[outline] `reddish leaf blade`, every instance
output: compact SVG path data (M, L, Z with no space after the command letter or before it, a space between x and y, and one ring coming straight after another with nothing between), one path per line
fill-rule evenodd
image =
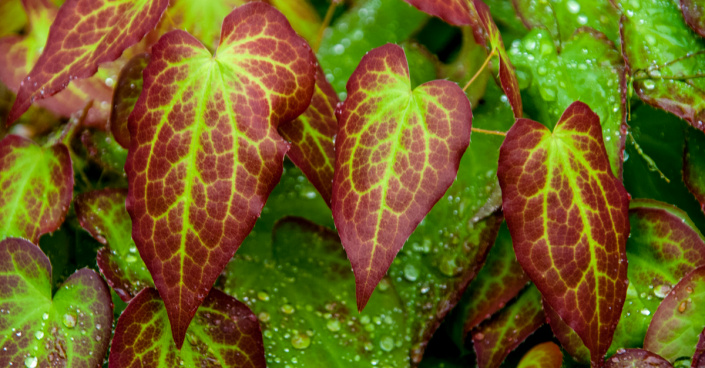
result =
M699 202L704 213L705 211L705 135L701 132L689 130L686 134L686 140L683 171L683 180L689 190Z
M547 303L544 298L542 305L551 329L565 351L574 359L578 362L584 364L590 364L590 352L581 339L561 318Z
M109 368L166 367L184 366L191 367L219 367L226 368L245 367L250 368L265 367L264 348L259 323L250 309L244 304L216 289L212 289L198 311L193 324L188 328L188 342L179 351L171 338L169 322L163 302L155 289L147 288L142 291L130 302L118 321L110 351Z
M47 43L39 59L21 85L15 102L8 117L8 124L12 123L22 115L35 100L39 100L63 90L71 80L87 78L96 73L99 64L117 59L125 49L141 40L143 36L155 27L168 4L168 0L141 1L127 2L116 0L68 0L60 9L50 29Z
M518 120L508 134L501 148L498 175L503 195L503 208L519 262L553 309L581 338L590 350L592 362L600 362L611 343L614 330L619 319L627 288L627 269L625 245L629 233L628 210L629 196L620 182L612 173L604 145L598 117L588 106L576 101L566 110L552 133L541 124L527 119Z
M621 351L620 351L612 357L606 361L605 368L672 368L673 366L667 361L660 356L651 352L641 349L626 349Z
M295 120L281 124L278 130L282 137L291 143L291 147L287 154L294 164L298 166L318 191L329 206L331 202L335 155L335 144L334 139L338 131L338 125L335 110L339 101L337 95L319 67L316 76L316 87L310 104L306 111Z
M0 238L9 237L20 237L28 239L37 244L41 235L58 229L67 214L72 197L73 185L73 171L68 149L62 144L57 144L45 150L30 140L14 135L9 135L0 142L0 223L2 227Z
M128 118L133 109L142 90L142 84L143 82L142 73L149 62L150 54L144 53L134 57L124 66L119 75L113 92L112 105L109 123L110 129L116 141L124 148L129 148L130 140L130 134L128 128Z
M125 208L127 189L105 189L81 194L77 196L74 205L80 225L98 241L107 246L99 250L97 257L98 266L109 284L124 302L128 302L144 288L154 286L152 278L136 249L135 244L131 236L132 222Z
M545 342L534 347L524 355L517 368L560 368L562 365L563 355L560 348L554 342Z
M448 23L456 26L477 25L477 13L469 0L404 0L408 3L426 13L439 18Z
M460 159L468 145L472 116L469 102L462 91L455 83L438 80L426 83L411 91L408 66L403 49L397 45L388 44L370 51L363 59L347 84L348 97L340 109L339 132L336 141L336 161L332 203L333 217L355 274L358 309L362 310L404 243L422 219L445 192L456 177Z
M699 337L698 342L695 353L692 360L691 368L705 368L705 329L701 333Z
M169 31L152 49L152 58L144 73L144 89L129 120L131 144L125 169L129 180L127 208L133 221L133 238L165 302L177 347L181 346L190 320L215 280L252 228L269 194L281 177L283 157L288 147L275 130L280 123L292 120L306 109L313 93L315 80L315 59L308 45L295 33L281 14L269 5L257 2L237 7L224 21L220 46L215 57L197 40L184 31Z
M661 356L671 362L683 357L690 358L695 353L699 335L705 327L705 316L702 312L702 307L705 303L705 265L689 273L677 284L659 306L648 329L644 342L644 348Z
M473 331L472 339L477 357L477 363L480 368L498 368L509 353L534 332L545 322L545 316L541 304L541 295L537 288L532 285L526 290L512 303L491 319L482 324L479 328Z
M108 347L112 323L112 304L108 288L98 274L88 269L81 269L68 278L52 297L51 266L48 258L38 247L23 239L9 238L0 243L0 308L3 312L0 316L0 352L0 367L49 367L90 368L100 366Z
M681 0L680 2L681 10L687 24L702 37L705 37L705 5L701 1L693 0Z

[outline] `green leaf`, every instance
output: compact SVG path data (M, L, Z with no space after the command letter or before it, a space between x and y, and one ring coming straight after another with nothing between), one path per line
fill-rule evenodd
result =
M131 143L125 168L129 184L127 208L133 221L133 238L167 308L177 348L182 345L187 327L197 308L229 260L252 228L269 194L281 177L283 157L289 146L277 133L278 124L294 119L307 108L314 90L315 76L315 58L307 43L295 33L281 13L267 4L255 2L238 7L225 18L220 44L215 57L194 37L181 30L166 33L152 49L152 58L144 73L144 89L129 120Z
M705 314L702 313L702 309L705 304L705 266L701 266L688 274L679 282L660 304L649 326L644 342L644 348L661 356L671 362L684 358L690 359L694 355L699 336L705 327Z
M701 132L690 129L686 132L685 154L683 164L683 180L689 190L701 204L701 208L705 213L705 135Z
M514 301L493 317L482 324L472 332L472 338L479 368L498 368L507 355L529 336L545 323L545 317L541 303L541 294L535 286L531 285Z
M472 114L469 102L457 84L437 79L411 90L407 61L403 49L397 45L388 44L371 51L364 57L348 83L348 98L340 109L339 130L336 140L336 166L333 184L332 210L335 222L355 274L358 310L362 310L375 288L414 229L451 185L457 174L459 162L469 143Z
M625 246L629 231L628 210L629 196L619 180L612 173L604 146L598 116L584 103L574 102L564 113L552 133L540 123L526 119L518 120L507 135L500 152L498 176L502 190L503 208L519 262L540 291L547 302L568 325L579 335L590 351L593 364L601 362L612 341L613 333L619 319L627 288L627 266Z
M294 30L313 46L318 40L318 35L322 22L315 8L310 4L309 0L269 0L269 2L285 15L291 24Z
M239 252L228 269L225 279L227 292L248 304L257 315L262 325L269 367L281 367L291 364L302 366L340 367L373 365L399 367L408 367L410 343L404 338L405 316L402 303L387 279L381 283L380 290L370 300L364 312L357 314L353 287L354 280L348 262L335 232L299 218L285 218L276 224L272 238L272 247L269 253L246 248Z
M81 142L86 151L86 155L89 159L97 164L103 169L121 176L125 177L124 167L128 153L126 149L121 146L106 132L99 130L84 130L80 135Z
M62 143L45 149L37 145L30 140L14 135L7 135L0 143L0 223L2 227L0 239L7 237L20 237L28 239L37 245L41 235L58 229L66 215L72 198L73 180L73 172L68 150Z
M74 204L76 215L81 226L97 240L105 246L98 251L97 258L98 266L105 277L108 283L124 302L128 302L144 288L153 286L154 284L151 276L137 251L135 244L131 236L132 222L125 208L125 202L127 195L127 189L104 189L81 194L76 199Z
M337 20L325 33L317 53L319 61L324 71L326 77L343 101L345 99L346 83L358 65L361 59L368 51L388 43L400 43L406 40L417 30L421 27L428 17L423 13L400 0L360 0Z
M528 89L528 95L532 98L533 107L526 107L529 113L539 118L551 129L566 107L577 100L586 103L600 118L602 134L614 176L621 176L623 152L626 136L626 111L622 101L626 91L624 84L624 64L619 50L602 34L589 28L584 28L565 36L566 40L557 48L552 40L551 34L545 29L536 29L532 31L519 42L515 43L509 53L517 69L520 85Z
M23 5L21 0L8 0L0 2L0 37L4 37L15 33L21 30L27 21L27 16L24 10Z
M167 10L167 13L173 22L175 26L174 28L183 30L194 36L210 50L215 50L218 46L221 33L221 27L225 15L229 14L233 9L246 3L249 0L214 0L210 1L184 0L174 0Z
M121 0L68 0L59 10L55 20L51 25L47 41L41 55L29 74L25 77L19 87L16 99L8 117L9 125L18 119L30 106L35 101L51 96L64 89L72 80L87 78L95 74L99 64L117 59L124 50L140 41L145 34L154 29L168 4L168 0L139 0L128 2ZM100 23L102 27L95 27L96 22Z
M143 84L142 72L148 64L150 59L150 54L146 53L142 53L135 56L126 63L121 70L115 83L113 94L109 124L112 133L116 141L124 148L129 148L130 142L130 137L128 127L128 118L133 109L142 90ZM216 1L206 3L215 3Z
M623 1L618 2L624 15L621 22L622 43L624 47L624 57L634 82L634 89L642 100L656 107L666 110L687 121L697 129L705 130L705 79L702 75L705 71L705 41L691 30L684 21L680 10L673 0Z
M605 368L674 368L671 364L658 355L643 349L626 349L619 352L611 358L606 361Z
M253 368L266 367L261 331L256 317L246 305L216 289L212 289L200 307L187 331L187 342L181 349L177 349L171 335L168 316L163 302L155 289L145 288L130 302L118 321L111 347L109 362L109 368L118 368L132 366L163 368L180 366L193 367L212 367L231 368L242 367Z
M0 356L0 365L4 367L39 367L58 366L70 368L92 368L100 365L107 350L112 327L112 305L109 290L98 274L88 269L78 270L63 284L52 298L51 267L49 260L39 248L25 240L16 238L9 238L0 242L0 293L0 343L3 352Z
M517 368L560 368L563 360L563 355L560 348L554 342L545 342L534 347L524 355Z

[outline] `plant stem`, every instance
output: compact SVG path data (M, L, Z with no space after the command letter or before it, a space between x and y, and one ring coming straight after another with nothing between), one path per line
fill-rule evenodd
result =
M491 53L489 54L480 68L473 76L464 87L462 91L466 91L475 80L484 70L493 56L496 54L496 49L493 49Z
M505 132L491 130L487 130L473 127L472 129L471 127L472 132L475 132L485 134L502 136L506 136L507 133Z
M650 171L654 172L658 172L661 178L670 184L670 179L660 170L653 159L645 153L644 153L642 149L636 141L631 132L632 131L628 131L627 134L630 141L634 146L638 153L644 160L647 164Z
M320 46L326 28L329 26L336 8L340 2L340 0L331 0L331 4L329 6L323 21L318 32L316 43L314 46L314 51L317 52Z

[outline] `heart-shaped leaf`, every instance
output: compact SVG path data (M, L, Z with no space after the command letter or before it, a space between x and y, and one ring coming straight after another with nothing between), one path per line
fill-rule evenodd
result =
M503 208L519 262L553 309L581 338L591 352L591 359L594 363L601 362L612 341L613 333L619 319L627 288L627 267L625 245L629 232L628 210L629 196L621 183L612 173L605 149L598 116L584 103L576 102L567 108L552 133L540 123L526 119L518 120L508 133L500 152L498 176L502 190Z
M14 135L7 135L0 143L0 223L2 227L0 238L11 237L20 237L28 239L37 245L41 235L58 229L67 213L72 198L73 182L73 171L68 150L63 144L58 144L46 149L39 146L30 140Z
M168 0L139 0L126 2L121 0L67 0L59 10L55 20L51 25L47 42L40 57L20 86L16 99L8 117L8 124L13 123L28 109L33 102L55 94L65 88L71 80L87 78L96 73L99 64L117 59L125 49L141 40L143 36L154 28L168 5Z
M0 356L0 367L43 367L92 368L101 365L108 346L112 323L112 304L108 287L96 272L84 268L71 275L52 297L51 266L49 260L38 247L23 239L9 238L0 242L0 341L3 350Z
M670 112L687 121L697 129L705 130L705 78L701 75L705 67L705 41L687 26L680 11L674 1L668 0L629 1L621 0L619 4L623 13L621 24L621 32L624 58L633 78L634 89L642 100L654 106Z
M541 294L535 286L531 285L514 301L493 317L482 324L472 332L472 339L477 357L477 363L480 368L498 368L510 352L546 322L541 303Z
M460 159L469 143L472 115L469 102L461 89L455 83L438 80L426 83L412 90L410 86L409 72L403 48L389 44L371 51L364 57L348 83L348 97L340 109L339 132L336 141L336 157L332 204L333 216L344 246L355 272L358 309L362 310L398 252L418 224L448 188L456 177Z
M699 335L705 327L705 314L702 313L702 309L705 304L705 266L701 266L688 274L679 282L660 304L648 329L644 342L644 348L659 355L671 362L684 357L690 359L695 353Z
M587 104L600 118L604 143L613 172L617 177L621 177L623 154L627 135L626 110L622 101L626 96L626 84L624 74L624 63L620 51L601 33L589 28L582 28L571 35L558 47L554 44L551 34L546 29L535 29L523 38L521 42L516 42L509 52L518 74L521 87L527 88L528 94L534 102L531 113L552 128L553 124L570 104L577 100Z
M705 38L705 5L701 1L695 0L680 0L680 4L682 13L688 25L701 36Z
M560 348L554 342L546 342L537 345L527 352L519 363L518 368L559 368L562 366L563 354Z
M620 351L611 358L606 360L605 368L671 368L673 367L669 362L658 355L643 349L625 349Z
M334 150L335 146L334 140L338 130L337 120L335 110L339 101L337 96L330 84L326 81L320 66L317 71L315 90L310 104L306 111L293 121L282 123L278 130L282 137L291 143L291 148L287 153L288 157L298 166L321 195L328 205L330 205L334 170L335 154Z
M256 317L246 305L216 289L212 289L198 310L194 319L187 332L188 341L180 350L176 346L171 335L167 312L157 290L150 288L145 288L132 299L118 321L111 347L109 362L109 368L146 367L174 367L178 366L195 367L216 367L227 368L244 367L251 368L266 367L262 337L259 324Z
M148 64L150 59L150 54L145 53L137 55L128 61L123 67L117 79L113 93L112 104L109 123L111 131L116 141L124 148L129 148L130 142L130 134L128 128L128 118L133 109L142 90L143 80L142 73Z
M104 189L81 194L77 196L74 205L80 225L102 244L107 246L98 250L97 263L108 283L124 302L128 302L144 288L154 286L152 278L140 256L131 237L132 223L125 207L127 189Z
M133 238L165 302L177 347L181 346L190 320L215 280L253 226L269 194L281 177L283 157L289 146L277 133L279 123L294 119L306 109L313 93L315 80L315 59L307 43L295 33L282 14L267 4L256 2L238 7L226 17L216 57L194 37L183 31L173 31L164 35L152 49L152 58L144 73L144 89L129 120L131 144L125 169L129 182L127 208L133 221Z
M700 203L703 211L705 214L705 135L700 132L689 130L686 134L686 141L683 172L683 180L690 191Z

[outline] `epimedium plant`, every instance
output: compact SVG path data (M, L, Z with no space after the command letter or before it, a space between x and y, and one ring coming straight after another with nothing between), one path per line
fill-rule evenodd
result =
M440 366L519 367L702 367L705 360L705 237L705 155L705 4L697 0L487 0L213 0L8 0L0 2L0 73L4 138L0 142L0 365L88 367Z

